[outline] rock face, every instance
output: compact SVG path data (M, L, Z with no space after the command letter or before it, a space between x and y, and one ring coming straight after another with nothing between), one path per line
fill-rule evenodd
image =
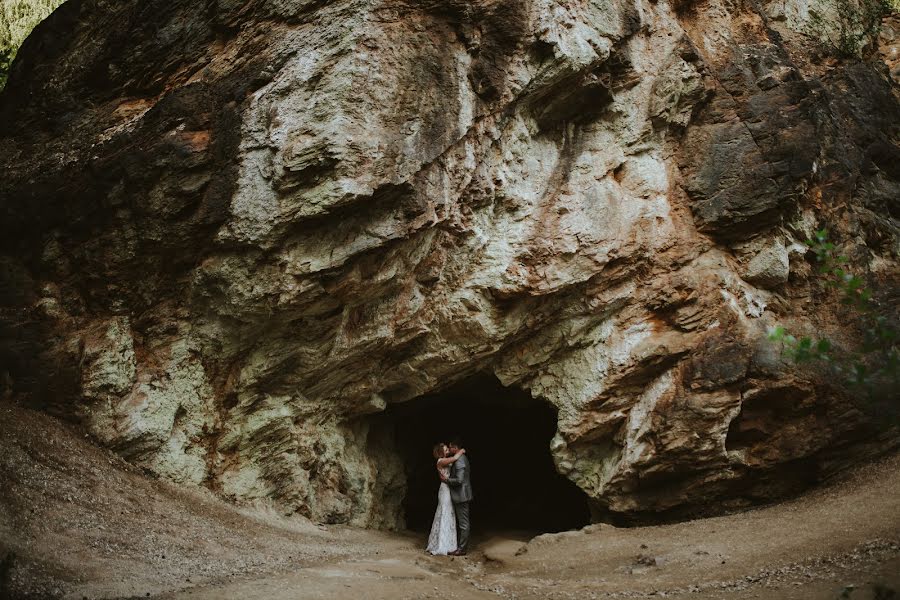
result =
M0 102L3 311L2 324L5 392L83 422L97 440L166 479L207 486L234 500L268 499L318 520L378 527L402 526L403 466L387 432L373 426L370 415L479 373L488 373L558 407L558 431L551 448L558 469L584 490L598 510L637 515L740 505L789 493L836 463L881 447L862 413L812 372L791 370L764 336L774 322L836 328L831 305L816 294L801 242L819 226L830 225L861 273L894 291L897 280L900 104L882 63L810 63L810 51L774 9L720 2L493 0L270 0L194 2L179 0L69 0L24 43Z

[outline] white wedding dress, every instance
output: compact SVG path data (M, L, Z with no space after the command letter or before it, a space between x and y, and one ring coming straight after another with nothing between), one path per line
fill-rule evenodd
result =
M433 555L445 555L457 549L457 542L456 519L448 484L441 481L438 493L438 503L426 550ZM440 470L445 476L449 476L449 466Z

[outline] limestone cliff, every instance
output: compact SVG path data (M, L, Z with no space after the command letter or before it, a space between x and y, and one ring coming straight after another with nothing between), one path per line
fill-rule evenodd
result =
M389 528L402 522L403 466L386 432L372 426L371 414L483 372L558 407L558 432L551 446L557 468L585 491L598 509L636 515L740 505L789 493L834 465L886 445L855 406L812 372L790 369L764 337L775 322L841 332L831 304L816 294L802 243L819 226L831 226L859 272L893 294L897 284L900 102L883 63L826 60L799 34L804 8L788 3L676 2L640 0L210 0L68 0L23 44L0 100L0 159L6 167L2 189L3 356L7 393L84 422L96 440L166 479L205 485L236 501L266 498L318 520Z

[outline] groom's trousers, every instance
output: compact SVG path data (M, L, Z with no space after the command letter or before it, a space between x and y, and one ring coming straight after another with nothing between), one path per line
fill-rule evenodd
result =
M469 512L470 504L469 502L454 503L455 514L457 523L458 543L458 548L467 553L470 534L470 516Z

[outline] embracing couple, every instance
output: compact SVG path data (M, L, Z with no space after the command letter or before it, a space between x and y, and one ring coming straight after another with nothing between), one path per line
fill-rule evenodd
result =
M439 443L434 447L433 455L436 460L436 467L441 481L438 493L438 503L426 550L433 555L463 556L467 553L470 533L469 504L473 497L471 484L469 463L459 439L455 438L449 444Z

